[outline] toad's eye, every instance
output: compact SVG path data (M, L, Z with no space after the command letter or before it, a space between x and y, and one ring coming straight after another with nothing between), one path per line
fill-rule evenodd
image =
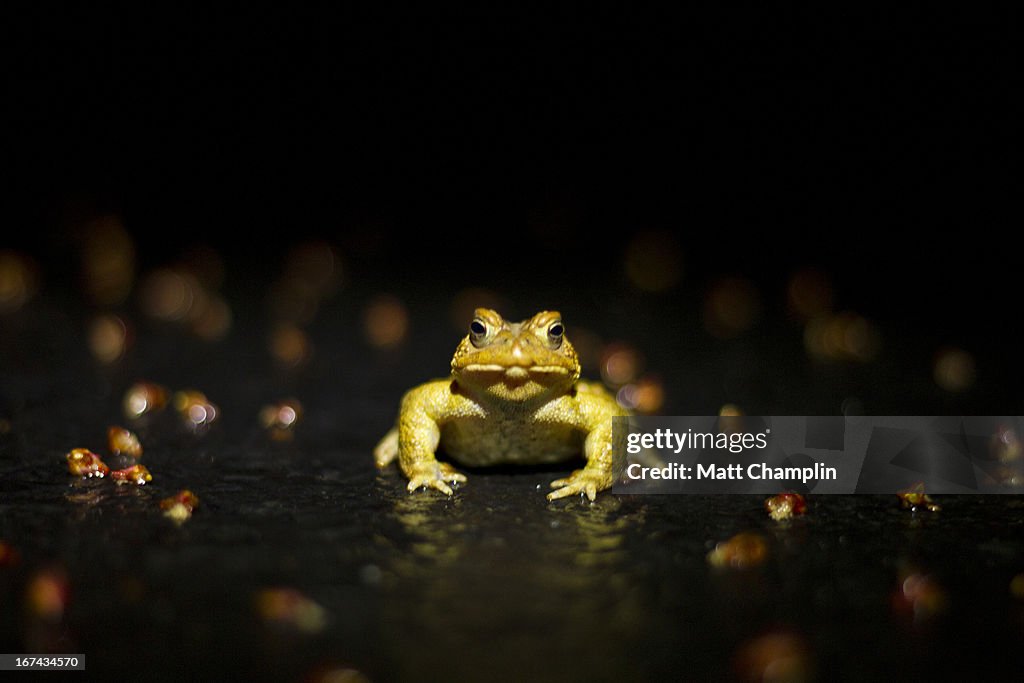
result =
M483 341L487 334L487 326L481 319L474 319L471 323L469 329L471 342L477 346Z
M551 344L556 347L561 344L564 333L564 328L561 322L555 322L548 327L548 339Z

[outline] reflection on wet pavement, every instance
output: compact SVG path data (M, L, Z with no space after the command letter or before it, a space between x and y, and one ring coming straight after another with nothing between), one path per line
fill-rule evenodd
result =
M393 648L391 655L402 678L414 678L425 661L460 680L486 672L490 679L512 680L592 674L624 678L636 673L629 652L642 628L644 613L637 601L636 578L629 566L625 538L641 531L645 508L607 495L592 504L575 499L562 505L549 503L526 476L516 476L506 492L490 482L471 498L466 487L451 501L428 493L407 494L393 477L377 484L390 490L394 516L409 539L406 552L395 552L384 571L383 589L389 594L381 616Z

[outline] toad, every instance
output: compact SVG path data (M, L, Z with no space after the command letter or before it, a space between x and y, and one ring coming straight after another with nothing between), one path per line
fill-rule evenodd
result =
M492 309L477 309L466 336L460 342L451 361L451 376L414 387L403 396L396 426L387 433L375 449L376 466L384 468L397 459L411 492L424 486L452 496L450 484L467 482L451 463L437 461L436 450L463 466L557 463L582 455L586 466L552 482L549 501L581 493L594 500L598 491L611 488L617 467L613 462L612 417L628 414L600 384L581 380L578 357L567 337L560 313L545 310L522 322L508 322Z

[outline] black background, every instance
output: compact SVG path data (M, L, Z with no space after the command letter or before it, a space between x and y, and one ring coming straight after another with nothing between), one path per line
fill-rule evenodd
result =
M1005 244L1011 151L1010 16L972 8L902 11L852 4L835 7L680 8L654 12L491 9L471 14L437 10L380 14L305 8L72 8L13 16L7 65L13 201L5 240L60 259L70 219L92 212L117 212L142 246L143 263L160 263L196 241L220 246L235 264L268 258L302 236L324 236L340 243L367 274L386 268L392 278L541 279L585 288L616 271L628 235L651 228L676 232L693 282L709 273L732 272L765 277L808 263L834 272L850 306L939 329L964 322L982 339L999 330L987 312L1013 306L1014 257ZM383 242L387 251L361 248Z

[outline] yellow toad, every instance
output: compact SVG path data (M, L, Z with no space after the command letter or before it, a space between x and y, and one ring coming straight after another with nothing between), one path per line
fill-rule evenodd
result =
M451 377L416 386L402 398L397 425L375 447L376 466L385 468L397 457L401 470L409 480L408 491L428 486L451 496L450 483L467 481L452 465L435 459L437 448L457 462L469 466L555 463L583 454L586 466L552 482L548 500L584 493L593 501L597 492L611 487L615 471L612 443L612 417L628 414L600 384L579 380L580 367L577 355L565 335L560 313L546 310L520 323L509 323L493 310L477 308L467 336L461 341L451 362Z

